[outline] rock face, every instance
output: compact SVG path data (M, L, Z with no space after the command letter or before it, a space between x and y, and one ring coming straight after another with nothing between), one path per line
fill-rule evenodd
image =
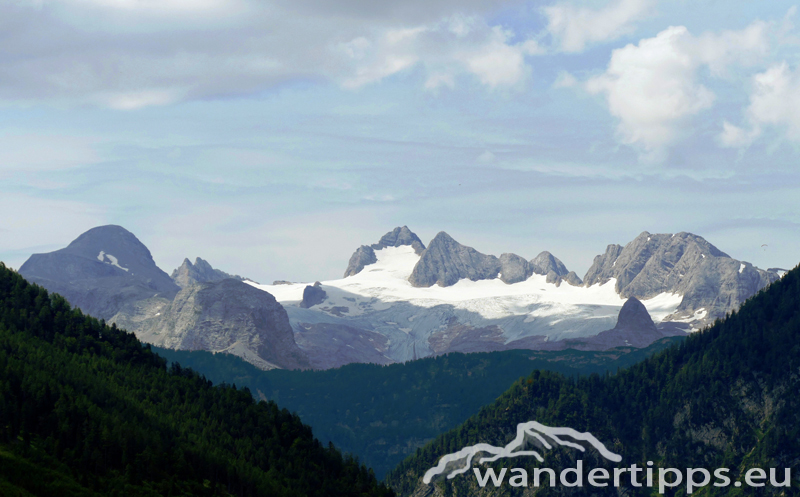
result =
M570 271L563 279L569 284L573 286L582 286L583 282L574 271Z
M595 350L605 350L619 346L632 346L638 348L642 348L665 336L656 326L645 307L639 300L631 296L621 308L616 326L610 330L603 331L596 336L584 340L585 343L599 346Z
M362 245L354 252L349 261L347 269L345 270L344 277L352 276L359 273L365 266L377 262L377 258L374 251L370 246Z
M461 279L469 279L473 281L496 278L502 269L501 263L497 257L483 254L470 247L464 246L457 242L445 232L439 232L423 252L419 261L414 268L409 278L409 282L416 287L429 287L435 284L445 287L453 285Z
M85 313L108 320L131 303L154 298L170 300L181 290L167 274L157 267L148 249L131 233L119 226L109 225L94 228L84 233L63 249L44 254L34 254L19 268L19 273L27 279L63 296L74 306L78 307Z
M587 351L603 351L618 347L625 347L644 348L656 341L669 336L682 336L687 334L680 327L669 326L660 329L656 326L644 305L634 297L630 297L621 308L618 317L616 327L601 332L595 336L554 341L545 341L542 337L534 336L511 342L505 346L511 349L559 350L573 349Z
M584 278L584 285L602 284L616 277L616 290L623 297L651 298L663 292L683 294L683 299L674 317L678 318L692 315L696 311L705 310L710 321L724 316L726 312L736 308L748 298L767 285L779 278L779 274L755 268L751 264L733 259L699 236L683 232L675 234L652 234L645 231L624 247L609 244L605 254L595 257L593 264Z
M302 308L309 308L321 303L327 298L327 293L321 288L321 284L318 280L313 286L310 285L306 286L303 292L303 298L299 306Z
M219 281L228 278L232 278L240 281L244 281L243 277L236 275L231 275L220 270L214 268L206 261L197 257L193 265L188 258L184 260L181 266L173 271L171 278L181 289L193 284Z
M383 236L378 243L371 246L374 250L390 247L397 247L407 245L412 247L417 255L421 255L425 247L424 245L417 235L410 231L406 225L402 227L397 227Z
M559 284L568 277L569 272L562 262L546 251L529 261L513 253L504 253L498 258L492 255L483 254L470 247L462 245L444 232L439 232L423 252L409 279L412 285L418 287L427 287L437 284L445 287L453 285L461 279L480 280L500 278L504 283L511 284L527 280L533 274L547 275L547 283ZM575 275L569 278L572 285L580 283L580 278Z
M511 284L527 280L534 272L534 269L528 261L518 255L511 253L505 253L500 256L499 260L501 268L501 280L506 283Z
M330 323L299 323L299 328L295 336L298 344L308 356L311 366L315 369L327 369L339 367L354 362L380 364L389 364L394 362L384 354L388 348L388 338L378 333L345 325Z
M346 277L358 274L367 265L378 262L374 251L389 247L411 246L419 256L426 248L417 235L410 231L407 226L401 226L396 228L382 236L378 243L373 244L369 246L363 245L357 249L351 257L344 275Z
M547 283L552 283L559 287L562 281L566 281L574 286L577 286L575 282L580 280L574 272L569 272L564 264L557 258L547 251L543 251L536 257L530 261L530 265L534 274L545 275Z
M195 284L185 287L164 310L161 321L140 333L140 338L156 345L183 350L202 350L232 353L264 369L276 368L299 369L309 368L308 359L295 343L293 331L285 309L268 293L233 279L224 279L216 282Z
M543 251L533 259L530 262L531 265L535 274L546 275L552 272L557 276L561 277L565 277L569 272L564 264L557 258L547 251Z

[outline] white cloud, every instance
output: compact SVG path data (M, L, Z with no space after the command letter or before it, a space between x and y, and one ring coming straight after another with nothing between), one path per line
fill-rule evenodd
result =
M613 0L601 9L593 9L585 7L577 7L571 2L562 2L543 9L544 13L548 20L547 31L558 40L561 50L567 52L581 52L589 43L609 41L633 32L635 21L642 19L654 4L654 0Z
M727 31L719 34L707 33L695 38L684 26L670 27L651 38L640 40L638 45L629 44L623 48L614 50L605 74L588 79L585 87L590 93L605 95L610 113L619 119L618 132L622 143L641 148L643 160L662 161L667 149L683 134L688 119L713 105L715 94L699 81L698 68L707 65L712 75L723 75L729 66L735 63L746 64L758 59L768 48L766 24L758 21L740 31ZM742 139L732 127L724 140L734 141Z
M562 70L558 75L552 86L555 88L572 88L578 86L578 82L577 78L568 72Z
M745 130L726 121L723 121L723 130L718 137L719 144L725 147L733 147L735 148L749 146L757 136L760 133L754 129L750 131Z
M727 30L718 34L714 33L705 33L691 40L691 49L699 62L707 65L712 73L717 76L723 76L732 64L751 65L756 63L769 52L769 42L768 35L771 24L756 20L742 30L736 31Z
M753 88L750 98L750 104L746 111L746 118L751 129L747 130L723 121L723 130L718 138L723 146L732 147L747 147L762 134L764 127L771 126L782 130L785 138L794 141L800 141L800 71L792 71L786 62L773 66L753 77Z
M531 71L525 57L544 53L534 39L514 43L514 33L499 26L490 26L475 17L454 16L434 24L396 30L389 30L377 33L372 39L361 37L336 45L334 52L344 59L343 65L337 68L339 81L345 88L356 88L373 83L419 64L423 65L428 74L424 87L430 91L445 87L453 88L459 74L471 74L482 84L492 89L503 87L514 87L525 81Z
M541 51L535 41L531 40L513 45L509 44L509 40L513 37L513 33L495 26L482 46L478 46L472 51L462 53L460 57L470 72L479 78L482 83L492 88L515 85L525 78L529 69L525 62L525 55L537 55Z
M490 88L513 85L523 79L526 72L525 56L538 51L534 42L519 42L507 31L487 25L480 13L508 0L411 0L407 2L369 2L362 0L339 0L328 2L273 0L258 2L247 0L21 0L0 5L4 39L0 62L0 102L42 102L99 105L119 109L134 109L179 101L251 94L297 79L334 81L349 89L371 84L421 63L428 73L428 88L455 86L458 75L470 73Z

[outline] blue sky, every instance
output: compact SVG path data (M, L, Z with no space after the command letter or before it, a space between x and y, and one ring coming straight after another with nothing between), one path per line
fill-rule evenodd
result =
M585 1L412 0L401 2L281 0L13 0L0 3L0 238L0 259L17 268L30 254L58 249L92 226L117 223L137 234L168 273L185 258L204 257L214 266L264 282L280 279L303 281L340 277L353 250L399 225L407 225L426 242L441 230L485 253L514 252L528 258L548 249L581 275L608 243L625 244L641 232L696 232L732 256L765 267L792 267L800 261L800 26L794 3L782 2L629 0Z

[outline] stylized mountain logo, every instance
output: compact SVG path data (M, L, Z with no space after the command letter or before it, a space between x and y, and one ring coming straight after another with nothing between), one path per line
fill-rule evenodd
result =
M596 449L602 456L611 461L618 462L622 460L621 456L610 451L595 437L590 432L582 433L567 427L549 427L534 421L518 424L516 438L504 447L497 447L483 443L463 448L460 451L443 456L437 465L426 472L423 479L424 483L428 484L438 475L445 473L448 479L452 478L469 470L474 456L480 452L494 455L480 458L478 462L482 464L500 459L524 456L532 456L543 462L543 456L536 450L523 450L532 445L539 446L549 449L553 448L552 443L577 449L583 451L590 447Z

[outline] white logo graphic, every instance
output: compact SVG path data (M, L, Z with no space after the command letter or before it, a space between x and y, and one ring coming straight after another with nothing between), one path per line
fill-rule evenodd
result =
M595 448L602 456L611 461L618 462L622 460L621 456L610 451L595 437L590 432L582 433L567 427L549 427L534 421L518 424L516 438L504 447L497 447L483 443L463 448L460 451L443 456L437 465L426 472L423 479L425 484L429 484L434 477L443 473L447 473L447 478L450 479L469 470L474 456L479 453L488 453L494 456L480 458L478 462L482 464L504 458L509 458L523 456L532 456L542 463L544 460L540 453L534 450L523 450L529 445L542 446L547 449L553 449L548 439L557 444L585 451L588 445Z

